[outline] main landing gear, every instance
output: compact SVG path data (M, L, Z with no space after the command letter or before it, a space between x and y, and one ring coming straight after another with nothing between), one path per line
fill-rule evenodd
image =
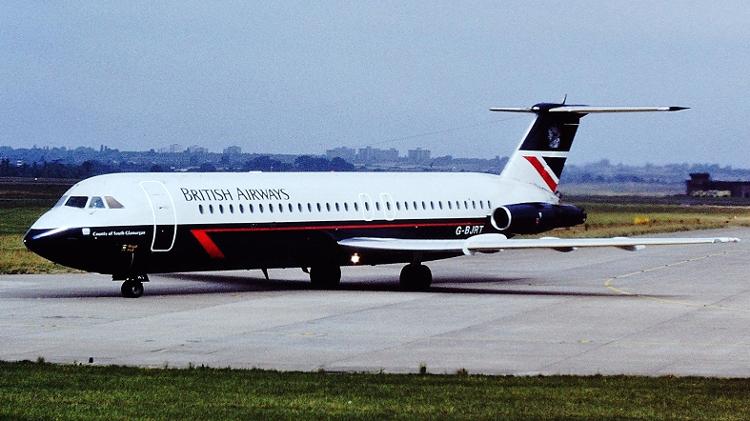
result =
M430 269L426 266L419 263L412 263L405 266L400 273L400 285L402 289L409 291L423 291L428 290L432 282L432 274ZM316 289L335 289L340 285L341 275L341 271L339 265L329 264L312 266L309 271L312 286Z
M339 266L334 264L326 264L324 265L312 266L309 271L312 287L318 289L333 289L339 286L341 278L341 271Z
M125 278L123 283L121 287L121 293L123 297L128 298L137 298L143 295L144 289L143 282L148 282L148 278L145 274L143 275L138 275L132 276Z
M432 274L430 269L426 266L419 263L412 263L405 266L400 273L400 285L404 290L413 291L422 291L426 290L430 287L432 280Z

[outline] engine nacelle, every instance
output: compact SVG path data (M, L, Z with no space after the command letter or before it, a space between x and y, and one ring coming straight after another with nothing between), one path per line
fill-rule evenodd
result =
M575 226L586 222L586 212L582 209L572 205L555 205L543 203L525 203L500 207L494 210L491 219L491 223L495 229L512 234L536 234L556 228Z

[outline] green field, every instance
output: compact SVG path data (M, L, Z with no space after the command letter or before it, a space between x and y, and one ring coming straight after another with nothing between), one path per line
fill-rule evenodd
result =
M71 270L62 266L55 264L28 251L23 244L22 239L23 235L28 228L46 209L41 207L13 207L11 208L0 208L0 274L41 273L57 273Z
M705 229L711 229L735 226L750 226L750 208L737 206L707 206L701 205L691 206L639 203L632 204L612 203L579 202L575 205L585 208L588 214L588 219L586 224L567 229L559 229L542 235L549 235L563 237L595 237L628 236Z
M115 420L144 419L222 419L412 419L416 418L463 419L666 419L744 420L750 416L750 379L727 379L611 376L575 377L571 376L525 377L458 375L403 375L348 373L285 373L258 370L174 369L146 369L115 367L65 366L28 363L0 363L0 420L55 419L62 420L85 419Z

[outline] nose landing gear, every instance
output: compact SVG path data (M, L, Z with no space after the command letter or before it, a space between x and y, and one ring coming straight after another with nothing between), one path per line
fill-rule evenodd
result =
M126 298L137 298L143 295L144 289L143 282L148 282L148 278L146 274L140 275L130 276L124 279L124 281L121 287L121 295ZM113 280L119 280L118 278Z

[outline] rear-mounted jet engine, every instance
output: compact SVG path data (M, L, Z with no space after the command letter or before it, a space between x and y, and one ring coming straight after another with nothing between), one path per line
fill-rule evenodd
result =
M495 229L511 234L536 234L556 228L575 226L584 223L587 217L585 210L572 205L560 205L541 203L526 203L500 207L494 210L490 221Z

